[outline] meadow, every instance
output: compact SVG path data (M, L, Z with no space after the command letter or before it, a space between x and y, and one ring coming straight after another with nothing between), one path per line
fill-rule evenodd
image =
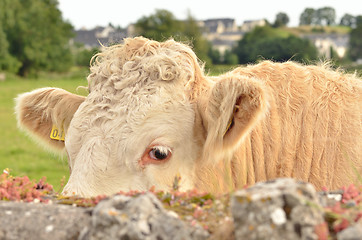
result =
M49 76L46 78L41 76L39 79L22 79L12 76L7 77L6 81L0 81L0 171L6 168L10 169L12 175L17 176L23 176L27 175L30 179L34 179L38 180L45 175L49 183L53 185L56 191L60 190L62 177L65 177L65 182L69 176L67 160L66 156L61 156L47 151L41 146L36 143L28 136L17 128L17 123L14 111L15 99L18 94L42 87L56 87L65 89L71 92L85 95L86 91L82 89L77 89L78 86L87 86L86 75L82 76L73 77L65 76Z

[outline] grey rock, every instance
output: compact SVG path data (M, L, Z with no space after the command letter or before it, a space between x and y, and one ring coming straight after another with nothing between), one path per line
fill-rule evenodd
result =
M90 226L91 222L89 209L80 208L64 205L51 204L29 203L12 202L0 201L0 240L20 240L24 239L29 240L39 240L43 239L62 240L67 239L72 240L76 240L85 227Z
M361 240L362 238L362 221L360 221L343 230L337 234L337 239L340 240Z
M247 239L251 240L256 239L260 240L265 239L271 240L276 239L318 239L314 231L315 226L323 222L323 212L318 200L318 195L312 185L307 183L285 178L270 181L256 184L248 189L240 190L235 193L231 200L231 208L234 221L236 239Z
M320 204L324 207L328 207L333 206L338 202L341 201L343 194L343 190L339 190L335 191L330 191L324 192L326 191L318 192L319 200Z
M121 195L117 195L108 200L104 200L97 205L93 211L91 228L83 232L79 239L84 240L88 239L92 240L109 239L158 239L156 240L167 239L206 239L209 234L200 227L191 227L169 212L165 210L159 200L152 193L146 193L133 198Z
M160 201L151 193L142 194L136 197L130 197L122 195L116 195L102 201L94 208L88 209L56 204L24 203L0 201L0 240L9 239L40 239L70 239L87 240L110 239L201 239L224 239L228 237L238 239L294 239L318 239L314 231L315 226L323 222L323 210L320 204L327 206L339 200L341 192L317 193L312 185L291 179L278 179L276 180L256 184L250 188L238 191L234 194L231 200L231 211L233 218L233 222L223 228L221 225L218 234L212 236L200 226L191 226L187 223L179 219L176 213L165 210ZM337 236L338 240L362 240L362 222L359 222L338 233Z

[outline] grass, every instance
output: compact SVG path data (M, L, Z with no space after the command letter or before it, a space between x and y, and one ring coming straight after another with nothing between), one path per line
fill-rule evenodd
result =
M219 65L214 65L210 68L205 68L205 72L210 76L216 76L224 74L227 72L232 70L241 65L227 65L221 64Z
M24 133L18 130L14 110L14 99L18 94L42 87L56 87L63 88L71 92L81 94L82 90L77 91L77 86L86 86L87 82L85 77L71 78L66 77L60 79L56 77L50 79L21 79L10 76L4 81L0 83L0 161L0 171L8 167L15 176L23 176L27 175L30 179L35 179L39 180L41 177L46 176L49 183L53 185L56 191L60 189L62 176L69 177L68 166L66 157L59 156L45 151L43 147L39 146Z
M295 35L310 34L327 33L332 34L350 34L348 33L352 30L351 29L350 27L342 26L311 26L307 25L305 26L301 26L290 28L285 28L283 29Z

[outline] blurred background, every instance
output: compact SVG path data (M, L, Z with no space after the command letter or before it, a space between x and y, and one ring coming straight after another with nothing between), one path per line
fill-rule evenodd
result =
M362 76L362 2L353 0L336 1L321 1L317 0L293 1L278 0L270 1L233 1L229 0L217 1L151 1L141 0L128 2L113 0L98 1L94 0L0 0L0 165L0 169L9 168L14 175L27 175L31 178L39 179L44 175L57 188L61 188L61 178L69 176L66 158L45 151L17 129L14 113L14 99L19 93L46 86L60 87L74 93L86 95L85 91L77 90L77 86L87 86L86 78L91 57L100 50L101 45L107 46L119 43L126 37L143 36L160 41L173 38L191 45L200 60L204 62L207 72L213 76L227 71L238 65L250 64L267 59L280 62L290 60L308 64L329 61L332 67L341 68L348 72Z

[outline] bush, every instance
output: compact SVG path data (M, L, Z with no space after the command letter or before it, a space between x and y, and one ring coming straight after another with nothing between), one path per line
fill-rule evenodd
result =
M97 53L99 52L99 49L97 48L88 49L84 48L79 48L74 54L75 65L78 66L82 66L89 67L91 58Z
M224 60L225 64L230 65L234 65L238 64L239 60L237 55L236 54L231 52L232 51L226 50L224 56Z
M290 34L277 29L273 29L267 26L268 27L257 28L253 31L245 35L245 37L238 42L238 46L234 50L239 58L239 62L243 64L251 62L255 62L261 59L269 59L280 62L289 60L293 60L301 62L313 60L317 59L318 53L314 45L309 41Z

